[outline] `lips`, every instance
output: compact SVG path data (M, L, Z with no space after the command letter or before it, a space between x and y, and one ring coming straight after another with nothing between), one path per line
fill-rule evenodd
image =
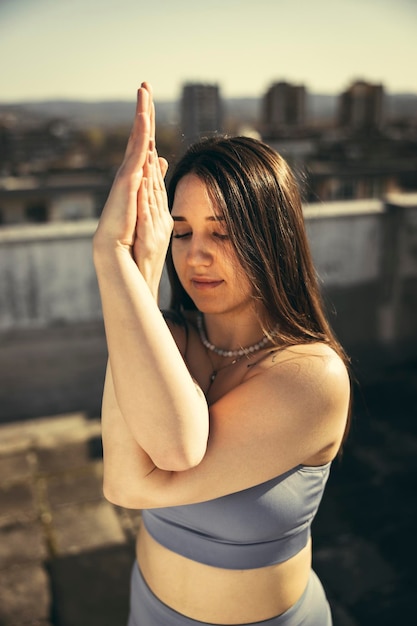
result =
M217 287L224 282L223 280L213 279L215 278L201 277L193 277L191 280L193 287L198 290L208 290L213 289Z

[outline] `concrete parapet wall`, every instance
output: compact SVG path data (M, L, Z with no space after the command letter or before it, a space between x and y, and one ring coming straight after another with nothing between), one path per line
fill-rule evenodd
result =
M102 316L98 287L92 257L92 240L97 224L97 220L84 220L75 222L50 223L39 225L8 227L0 229L0 332L18 329L42 328L63 323L68 324L101 320ZM168 293L168 282L164 274L162 285L162 303L167 303Z
M377 281L380 273L381 243L383 226L384 204L380 201L371 199L366 201L340 202L308 206L304 208L306 227L315 264L322 283L327 288L337 287L342 288Z
M378 368L397 364L417 357L417 194L398 194L387 197L385 201L373 200L333 203L305 208L306 224L313 256L323 287L323 293L333 327L347 349L363 366L364 370L374 367Z
M328 203L324 205L305 208L306 226L312 253L321 284L323 296L331 323L337 335L347 351L354 359L357 354L368 370L374 357L386 348L381 343L380 322L380 297L382 270L383 245L385 226L385 207L382 201L374 200L365 201Z
M313 256L333 324L348 344L368 342L394 345L416 337L417 330L417 194L389 196L385 202L373 199L330 203L305 207L306 226ZM101 320L101 306L92 259L91 241L97 224L96 220L76 221L0 229L0 332L19 329L44 328L52 325L97 321ZM164 277L161 290L163 306L167 304L169 296L168 280Z
M55 223L0 229L0 330L23 328L46 327L52 324L95 320L101 318L101 307L96 278L92 261L91 239L97 224L96 220L76 222Z

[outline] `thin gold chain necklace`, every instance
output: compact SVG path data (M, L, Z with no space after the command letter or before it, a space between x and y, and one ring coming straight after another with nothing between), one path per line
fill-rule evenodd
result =
M237 357L232 361L231 362L221 366L216 369L214 366L209 354L208 352L208 357L211 365L212 371L209 377L209 384L206 393L209 391L213 383L220 371L232 366L239 362L245 355L242 355Z

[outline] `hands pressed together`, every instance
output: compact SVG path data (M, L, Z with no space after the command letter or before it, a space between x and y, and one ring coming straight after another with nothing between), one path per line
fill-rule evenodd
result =
M96 254L106 254L111 250L121 248L129 251L151 290L155 295L158 287L172 230L172 219L169 212L164 177L168 168L168 162L157 154L155 140L155 110L152 94L152 89L149 83L143 83L138 91L135 118L125 153L124 159L115 178L112 188L102 214L94 240Z

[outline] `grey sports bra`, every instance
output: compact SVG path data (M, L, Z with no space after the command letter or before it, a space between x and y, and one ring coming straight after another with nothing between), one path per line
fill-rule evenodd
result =
M331 468L329 463L320 467L298 466L281 475L254 487L201 503L163 508L143 510L142 517L145 527L155 540L172 551L196 561L218 567L232 569L249 569L263 567L285 561L299 552L306 544L310 536L311 524L318 509Z

